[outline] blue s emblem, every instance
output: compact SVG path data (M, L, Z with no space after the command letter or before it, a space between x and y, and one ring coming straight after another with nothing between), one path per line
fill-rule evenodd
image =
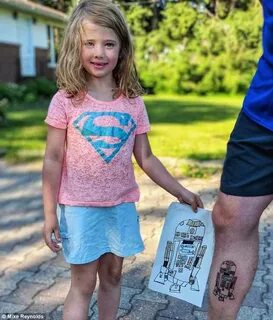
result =
M119 151L126 142L133 131L135 130L136 126L135 122L131 115L127 113L115 112L83 112L73 123L73 125L81 134L94 148L99 155L103 158L105 162L109 163ZM112 121L117 122L117 126L108 126L106 122Z

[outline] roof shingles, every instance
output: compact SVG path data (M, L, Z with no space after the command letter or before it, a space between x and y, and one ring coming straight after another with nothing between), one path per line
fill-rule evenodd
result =
M44 17L50 18L59 22L64 22L68 19L67 18L66 14L57 10L26 0L0 0L0 7L4 7L9 8L20 10L20 11L37 15Z

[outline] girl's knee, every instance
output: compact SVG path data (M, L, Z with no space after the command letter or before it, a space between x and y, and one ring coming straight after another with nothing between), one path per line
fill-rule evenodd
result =
M72 280L71 286L71 290L75 291L82 295L82 296L91 297L95 289L96 284L96 280L85 279L85 281L81 281L73 282Z
M78 287L71 290L73 290L80 294L80 295L89 299L91 298L95 288L95 286L81 286L83 287Z
M100 283L100 285L108 287L109 286L119 286L121 281L122 274L121 272L121 268L113 266L103 270L103 272L99 273Z
M120 284L122 274L122 270L123 258L117 256L111 253L109 253L101 257L100 262L100 267L98 271L98 273L100 281L100 285L103 286L119 286Z
M80 294L87 297L92 295L95 288L97 279L97 274L96 276L97 271L96 264L92 263L91 265L91 263L87 265L73 266L71 268L71 289L78 292Z

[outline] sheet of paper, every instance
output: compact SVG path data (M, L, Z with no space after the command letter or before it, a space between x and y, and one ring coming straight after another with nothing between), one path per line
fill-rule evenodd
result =
M214 230L210 210L199 209L197 213L193 212L190 206L174 202L169 207L162 232L151 274L148 287L153 290L181 299L197 306L201 307L205 291L213 255L214 245Z

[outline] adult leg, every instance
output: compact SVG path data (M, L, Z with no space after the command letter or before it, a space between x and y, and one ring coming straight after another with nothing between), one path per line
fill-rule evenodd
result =
M79 265L71 265L71 286L68 294L65 301L64 305L63 320L86 320L88 316L88 311L90 300L96 285L96 276L98 268L99 260L96 260L90 263Z
M263 211L273 199L273 195L269 195L256 197L240 197L227 195L220 192L213 211L213 220L215 228L215 249L210 278L209 293L209 311L208 316L209 320L234 320L240 308L241 304L251 285L257 268L259 239L258 230L259 219Z
M121 290L120 285L122 269L123 259L122 257L119 257L111 253L108 253L100 257L99 261L99 265L98 272L100 282L98 292L98 300L99 320L115 320L116 318L120 300L120 294Z

